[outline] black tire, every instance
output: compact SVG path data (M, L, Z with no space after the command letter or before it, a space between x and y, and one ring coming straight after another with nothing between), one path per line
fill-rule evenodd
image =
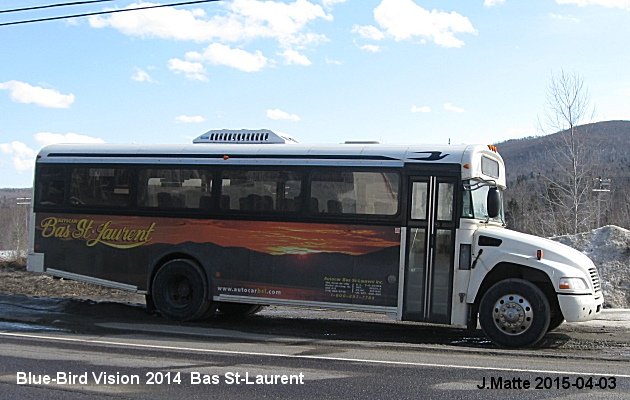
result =
M155 314L156 312L156 308L151 295L147 294L145 296L146 310L148 314Z
M222 302L218 304L218 310L222 316L232 318L240 318L252 315L260 311L265 306L261 305L241 303L236 303Z
M564 321L564 317L561 311L562 310L556 309L558 310L553 310L551 313L549 326L547 330L547 332L553 331L554 330L560 326Z
M167 262L160 267L153 280L151 296L157 310L165 317L171 320L182 321L190 321L203 318L210 308L211 302L208 298L208 287L205 276L199 266L191 260L183 259L176 259Z
M550 308L549 303L543 292L535 285L528 281L520 279L508 279L499 282L492 286L482 297L479 308L479 322L485 334L496 344L503 347L523 347L532 346L538 342L546 333L550 324Z

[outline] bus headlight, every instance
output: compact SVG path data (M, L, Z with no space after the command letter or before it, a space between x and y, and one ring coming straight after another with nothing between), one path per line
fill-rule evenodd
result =
M567 290L588 290L588 286L586 282L582 278L574 277L562 277L559 282L559 289Z

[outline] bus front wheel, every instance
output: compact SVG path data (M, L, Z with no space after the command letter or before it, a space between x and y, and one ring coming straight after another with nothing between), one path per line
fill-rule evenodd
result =
M504 347L523 347L535 345L547 332L550 322L550 305L543 292L535 285L528 281L520 279L507 279L494 284L482 297L479 308L479 322L485 334L495 343Z
M210 309L211 302L208 298L208 285L200 267L191 260L183 259L176 259L167 262L161 266L154 278L151 292L153 301L157 310L166 318L178 321L190 321L203 318Z
M550 319L550 323L547 331L549 332L554 330L560 326L564 321L564 317L561 311L562 310L557 309L556 310L552 310Z
M255 304L235 303L222 302L218 304L218 310L224 317L231 318L241 318L255 314L264 308L264 306Z

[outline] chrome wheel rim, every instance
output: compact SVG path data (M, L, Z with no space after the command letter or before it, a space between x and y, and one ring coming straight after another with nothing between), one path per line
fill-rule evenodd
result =
M493 320L497 328L506 334L514 336L522 334L528 330L533 322L534 315L532 307L527 299L517 294L507 294L498 299L493 308Z

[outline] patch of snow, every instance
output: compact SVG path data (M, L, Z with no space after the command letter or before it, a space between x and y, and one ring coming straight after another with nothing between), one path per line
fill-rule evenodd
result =
M6 250L0 250L0 261L8 261L13 260L15 256L15 252L14 251Z
M20 257L18 257L18 252L14 250L0 250L0 261L14 261L21 257L24 258L26 257L26 253L25 251L21 251L20 253Z
M598 269L605 301L604 306L608 308L630 308L630 230L612 225L608 225L588 232L575 235L567 235L555 237L551 239L574 248L591 258Z

